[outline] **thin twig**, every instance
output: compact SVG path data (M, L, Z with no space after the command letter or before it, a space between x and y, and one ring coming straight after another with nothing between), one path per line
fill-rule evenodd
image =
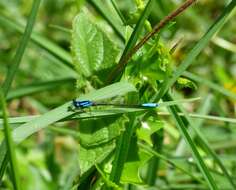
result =
M198 0L187 0L187 1L174 11L172 12L163 19L154 27L152 31L142 38L140 42L125 55L122 57L121 58L117 66L111 73L108 80L109 82L113 81L116 76L117 78L117 73L122 72L125 67L128 63L128 62L131 58L146 42L157 33L166 25L171 21L174 19L189 7Z

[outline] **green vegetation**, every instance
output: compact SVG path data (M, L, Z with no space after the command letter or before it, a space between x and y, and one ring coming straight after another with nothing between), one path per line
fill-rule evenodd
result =
M236 44L236 9L236 1L190 0L175 1L169 0L83 0L74 1L24 0L19 2L15 1L0 1L0 8L0 79L1 83L0 94L0 189L29 190L35 189L56 190L96 190L127 189L133 190L150 189L195 189L230 190L236 189L236 127ZM149 102L162 102L158 108L144 109L139 107L115 106L109 105L75 109L72 99L121 104L139 104Z

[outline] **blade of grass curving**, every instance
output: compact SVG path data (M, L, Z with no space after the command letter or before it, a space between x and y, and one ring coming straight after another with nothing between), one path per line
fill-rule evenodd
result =
M191 118L188 115L184 109L180 106L176 106L184 115L184 116L188 122L190 127L191 127L191 130L195 132L196 135L195 135L198 141L198 142L205 152L206 152L212 156L212 157L219 166L228 180L231 185L233 189L236 189L236 185L222 162L217 155L211 148L211 147L206 139L199 129L199 126L197 126L198 122L193 122ZM169 99L169 100L173 100L170 96ZM192 138L194 138L193 136Z
M13 132L14 142L19 143L29 136L30 135L47 126L74 114L76 112L70 111L68 111L69 106L71 105L71 100L63 105L52 110L33 120L28 123L22 125L15 129ZM133 92L137 90L129 83L120 82L103 88L90 93L79 97L79 99L84 100L99 100L114 97L119 95L123 95L129 92Z
M223 11L223 12L220 16L209 29L188 54L184 61L182 62L175 72L171 78L167 80L161 88L155 99L159 100L168 90L176 81L183 73L194 61L196 58L200 53L206 46L213 37L223 26L229 17L231 12L232 12L236 5L236 1L234 0L232 0L229 4Z
M199 143L200 143L202 148L211 155L216 162L219 166L228 180L231 185L233 189L236 189L236 185L233 179L228 172L223 163L217 155L210 147L209 143L205 140L204 141L204 137L201 135L202 134L198 132L198 137L200 137Z
M66 121L83 119L87 119L92 118L109 116L116 115L133 112L143 112L148 111L143 109L129 108L111 108L113 109L99 110L94 110L91 112L85 112L78 115L61 120L58 122L62 121L62 122ZM217 122L219 125L219 122L225 123L225 122L233 124L236 124L236 119L234 118L230 118L220 117L207 115L195 114L191 114L191 113L187 115L192 118L195 118L203 120L211 120ZM37 118L41 117L41 115L35 115L31 116L15 117L9 118L9 123L12 124L22 124L30 121ZM170 113L166 112L159 112L158 110L158 115L161 116L170 116ZM2 129L3 120L1 118L0 121L0 129ZM184 114L180 112L178 112L179 117L180 116L184 116Z
M219 37L216 37L212 39L212 42L218 46L225 49L226 50L230 51L234 53L236 53L236 46L235 44L228 41L224 39Z
M121 66L123 63L123 61L126 57L128 53L135 45L138 40L139 37L143 28L144 24L146 20L150 14L155 1L156 0L149 0L136 25L130 37L124 50L117 66L114 70L113 70L108 78L108 83L112 83L111 82L122 74L118 72L121 72L123 68L121 68Z
M17 144L21 142L29 136L42 129L58 121L68 117L74 114L76 114L72 111L68 111L69 106L71 106L71 100L63 105L56 108L32 120L27 123L20 125L18 128L14 129L12 133L14 141ZM136 90L133 85L130 84L125 82L118 82L120 83L115 83L98 90L92 92L83 96L79 97L82 101L84 99L95 100L100 100L126 94L127 93L136 91ZM0 164L1 168L6 156L6 148L5 143L2 143L0 147ZM1 169L0 172L1 174Z
M211 94L207 96L201 106L199 110L198 109L198 113L203 115L208 114L211 108L212 104L212 100L213 96ZM182 138L176 148L175 155L175 156L179 156L183 155L186 149L186 144L183 138ZM205 120L201 120L199 119L194 121L194 127L196 128L200 128L202 125L204 121ZM193 129L190 128L189 131L189 133L194 135L193 133Z
M30 39L30 35L31 35L36 18L40 4L41 0L35 0L33 3L30 15L26 26L25 31L21 40L20 41L19 46L13 59L13 63L9 69L8 70L7 75L2 87L4 95L8 95L7 94L13 81L15 75L17 71L22 58L25 51L27 45Z
M192 73L185 71L183 74L183 76L187 77L201 84L203 84L216 91L230 98L232 98L236 100L236 94L228 90L221 86L218 86L220 85L214 83L209 80L205 79L202 77Z
M125 42L125 39L122 27L117 21L116 19L111 16L111 12L108 9L104 4L104 2L102 2L99 0L91 0L87 1L95 8L95 11L96 9L110 25L123 42Z
M43 92L54 89L60 86L62 86L68 84L74 84L74 79L70 78L66 79L59 79L57 80L44 82L32 84L20 87L9 91L8 95L7 96L7 100L9 100L26 96L36 93Z
M12 138L11 130L8 121L8 117L5 99L4 96L2 89L0 87L0 95L1 107L3 111L4 129L4 134L6 141L5 139L4 144L6 144L7 150L6 149L8 156L11 168L12 180L13 185L15 190L20 190L19 175L17 166L17 162L15 153L15 149L14 144ZM5 163L6 165L8 164L6 163Z
M180 109L176 106L171 106L169 109L172 115L176 122L178 128L186 142L190 147L193 157L194 157L197 164L204 177L208 184L209 188L213 190L217 190L218 188L216 185L216 183L210 173L197 149L195 144L191 138L192 137L188 134L187 129L184 123L182 118L178 115L178 110ZM163 98L164 100L168 101L172 99L167 93Z
M205 119L214 121L218 122L222 121L220 122L226 122L234 124L236 124L236 119L234 118L219 117L210 115L193 114L189 114L189 116L194 118ZM181 116L185 115L183 113L179 113L180 117Z
M50 40L41 35L34 32L33 32L31 36L31 40L37 45L48 52L64 62L65 63L71 67L72 67L72 62L71 55L66 51ZM24 27L16 23L10 19L0 14L0 24L6 26L15 30L20 33L23 33Z
M72 30L62 26L54 24L50 24L49 27L60 31L67 35L69 38L70 36L70 35L72 31Z
M159 153L155 150L151 148L147 145L143 143L139 142L138 143L139 147L143 148L146 151L159 158L165 162L166 162L172 166L174 166L176 168L189 176L202 184L206 185L205 181L204 181L198 177L194 175L190 172L186 170L170 159L166 157L162 154Z

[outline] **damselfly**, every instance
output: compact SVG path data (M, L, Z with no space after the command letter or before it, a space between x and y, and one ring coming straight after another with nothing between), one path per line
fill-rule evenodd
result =
M201 99L199 98L194 98L192 99L186 99L174 101L170 101L158 103L151 103L133 104L124 104L100 102L96 102L88 100L78 100L74 99L72 102L72 106L71 108L72 110L77 109L81 109L88 108L94 106L110 106L119 107L136 108L147 109L160 107L161 106L170 106L182 103L190 102L195 101Z

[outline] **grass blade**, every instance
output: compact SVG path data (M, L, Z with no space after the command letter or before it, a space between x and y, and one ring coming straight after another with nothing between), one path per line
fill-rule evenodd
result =
M199 129L198 122L193 122L185 111L179 105L179 108L183 113L186 120L188 121L189 125L191 128L190 132L192 133L194 131L196 135L195 135L199 143L204 150L206 152L212 156L212 157L219 166L223 172L226 177L233 188L234 190L236 187L236 186L232 178L229 174L227 170L222 162L217 155L211 148L211 147L206 139ZM193 136L192 138L194 138Z
M205 100L202 104L198 112L200 114L208 114L211 108L212 96L213 95L208 95ZM186 144L183 138L182 138L177 146L175 153L175 156L179 156L183 155L186 149ZM205 120L201 120L199 119L195 121L194 122L195 128L200 128L202 125L204 121ZM191 133L192 135L193 131L191 128L189 131L190 135Z
M69 78L67 79L59 79L51 81L44 82L32 84L11 90L9 92L7 96L7 100L9 100L13 99L18 98L32 94L54 89L60 86L68 84L73 84L74 80L74 79Z
M23 124L14 130L12 134L13 136L14 142L18 144L19 143L21 142L29 136L42 129L58 121L68 117L76 113L69 111L68 112L68 107L71 106L71 100L63 105L52 110L39 117L37 117L27 123ZM86 95L80 97L80 99L100 100L108 98L111 98L115 96L123 95L129 92L133 92L137 90L131 84L123 82L119 82L103 88L92 92ZM5 143L2 143L0 147L0 164L1 168L3 167L3 163L6 157L6 148ZM1 169L0 172L1 174Z
M7 75L2 88L3 88L3 91L4 95L8 95L7 94L13 81L15 75L17 71L22 58L25 51L27 45L30 39L30 35L31 35L36 18L41 0L35 0L33 3L30 15L26 26L25 31L21 40L19 44L19 46L13 60L13 64L11 66L8 70Z
M71 118L67 118L62 120L62 121L66 121L75 119L77 120L82 119L86 119L98 117L102 117L116 115L133 112L141 112L148 111L143 109L129 108L111 108L113 109L103 110L98 110L86 113L82 113L76 116L74 116ZM198 114L191 113L187 115L189 116L187 117L195 118L203 120L209 120L214 121L218 123L220 122L225 123L225 122L233 124L236 124L236 119L234 118L219 117L215 116ZM40 117L42 115L35 115L31 116L15 117L9 118L9 123L12 124L22 124L28 122L32 120ZM171 113L165 112L161 112L157 111L159 116L169 116L170 114ZM0 119L0 130L2 127L3 121L4 120ZM181 112L176 113L180 116L184 116L185 115Z
M216 185L216 183L212 177L209 171L199 153L196 147L196 146L188 133L185 125L183 120L178 114L178 110L177 106L171 106L169 109L175 120L177 124L177 126L182 135L186 142L190 147L192 154L199 168L207 182L210 189L215 190L219 189L218 188ZM164 99L167 101L173 100L172 99L169 95L165 95L163 99Z
M150 153L155 156L166 162L171 165L172 165L178 169L179 170L188 175L194 179L202 184L206 185L205 181L201 180L199 177L195 176L190 172L186 170L180 166L170 159L159 153L148 146L140 142L138 142L138 145L142 148L149 153Z
M14 143L13 143L11 131L8 121L8 116L6 108L6 104L2 89L0 89L0 95L1 107L3 111L3 115L4 135L6 140L5 140L4 144L6 144L8 156L11 168L12 180L13 185L15 190L20 190L19 176L18 171L16 158L15 151ZM7 162L3 164L6 164L7 166Z
M216 37L212 39L212 42L218 46L225 49L226 50L230 51L234 53L236 53L236 46L235 44L228 41L222 38Z

